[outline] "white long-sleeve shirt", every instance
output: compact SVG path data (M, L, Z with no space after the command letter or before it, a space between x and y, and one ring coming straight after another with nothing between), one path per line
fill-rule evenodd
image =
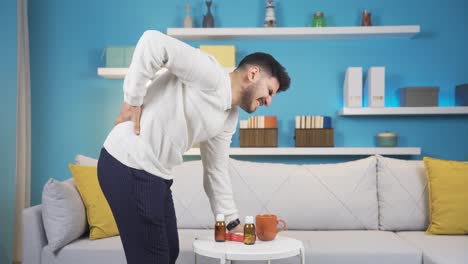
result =
M231 84L229 76L218 62L211 56L180 41L156 31L146 31L137 43L129 70L124 81L124 101L133 106L143 105L140 126L140 136L134 133L133 122L129 121L118 124L111 131L104 143L105 149L115 158L128 167L144 170L154 175L167 179L172 179L171 169L183 162L183 155L194 143L199 143L204 170L204 188L210 201L213 214L224 213L228 222L238 217L228 171L229 148L238 120L238 109L231 106ZM147 86L149 79L152 83Z

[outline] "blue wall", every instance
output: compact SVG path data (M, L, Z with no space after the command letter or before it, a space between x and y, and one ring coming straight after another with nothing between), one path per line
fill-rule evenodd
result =
M0 29L2 41L0 41L0 59L1 101L0 122L1 126L0 139L0 170L1 172L0 181L0 263L11 263L13 256L14 234L15 190L16 158L16 138L17 74L17 51L16 18L17 20L16 0L7 0L0 3Z
M239 60L248 53L260 51L272 53L287 67L293 79L292 88L287 93L277 96L270 108L259 110L258 114L273 114L279 117L279 146L293 146L293 122L295 115L331 115L336 133L335 146L374 146L374 137L377 132L388 130L400 134L400 146L422 147L423 154L448 159L468 159L468 116L344 117L335 114L342 106L342 85L345 68L349 66L386 66L387 82L387 106L398 106L397 89L404 86L436 85L441 87L440 105L453 105L454 85L468 82L468 49L468 33L463 27L468 24L468 18L465 14L468 4L465 0L458 0L442 2L437 0L352 1L346 0L278 0L276 12L279 26L308 26L313 13L318 10L325 11L330 26L351 26L359 24L360 14L364 8L372 11L374 25L421 25L422 33L412 39L402 39L319 41L241 41L216 43L234 43L237 47ZM109 45L134 45L145 29L155 29L165 32L167 27L180 27L184 16L184 6L187 1L192 4L192 14L197 25L201 25L201 14L205 12L202 0L181 1L143 0L139 1L107 0L98 1L88 0L76 1L46 0L30 2L31 61L32 65L33 155L32 203L39 203L43 184L51 176L62 180L71 176L66 166L77 153L97 157L101 145L112 126L122 104L122 81L104 79L96 75L96 67L103 66L102 49ZM217 27L246 27L261 26L264 16L264 1L228 1L214 0L214 11ZM346 157L301 157L297 159L264 158L260 160L295 162L308 162L346 160ZM232 145L239 146L237 134ZM247 119L248 114L242 113L240 118ZM201 42L190 42L197 46Z

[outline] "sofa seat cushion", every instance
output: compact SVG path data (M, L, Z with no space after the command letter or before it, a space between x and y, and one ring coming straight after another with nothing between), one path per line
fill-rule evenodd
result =
M429 235L422 232L398 232L397 235L398 235L423 251L423 256L424 264L464 264L468 263L468 235Z
M285 231L279 234L300 240L304 243L306 259L306 264L327 263L337 264L342 263L350 264L355 263L373 263L392 264L396 263L403 264L422 264L422 252L416 247L392 232L378 231L356 231ZM192 242L197 237L205 237L213 235L213 231L209 230L179 229L180 253L177 263L193 263L194 255L193 256ZM296 257L287 259L272 261L275 264L300 264L300 259ZM206 264L219 263L219 261L201 256L197 256L197 263L202 263ZM264 262L247 261L241 262L233 261L233 264L255 264Z
M80 264L84 263L89 264L100 264L104 263L121 264L125 264L126 262L122 244L119 236L116 236L108 238L95 240L91 240L86 236L72 242L61 249L54 254L46 246L42 252L42 258L41 263L56 264L54 263Z
M338 263L355 264L367 263L392 264L396 263L403 264L422 264L422 252L412 245L392 232L380 231L359 231L351 230L349 231L284 231L282 235L298 239L303 241L305 247L306 263L324 263L322 264L331 263L336 264Z

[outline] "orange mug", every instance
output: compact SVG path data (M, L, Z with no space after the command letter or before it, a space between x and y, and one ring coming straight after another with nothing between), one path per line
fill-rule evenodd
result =
M256 218L256 234L259 239L263 241L269 241L274 240L278 232L284 231L286 228L286 222L283 220L278 220L276 215L269 214L266 214L262 215L257 215ZM279 223L281 223L283 227L279 228L278 227Z

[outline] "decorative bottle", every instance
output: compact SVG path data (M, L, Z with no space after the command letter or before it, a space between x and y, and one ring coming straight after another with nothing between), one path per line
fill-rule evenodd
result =
M325 18L323 14L323 12L316 12L314 15L311 25L313 27L325 27L327 26Z
M255 230L254 220L253 216L247 216L245 217L244 234L244 244L248 245L252 245L255 244L256 239L256 235Z
M203 27L206 28L210 28L214 27L214 18L212 14L211 15L211 10L212 0L206 0L207 10L207 14L203 16Z
M191 16L190 15L190 4L187 4L186 7L186 15L184 19L184 23L183 24L184 28L192 28L193 26L193 21Z
M225 218L223 214L219 214L216 216L215 231L215 241L218 242L224 242L226 239L226 231Z
M264 27L276 27L276 20L275 16L274 5L273 0L268 0L267 3L266 10L266 14L265 18Z
M371 13L366 10L364 10L363 14L362 12L362 17L361 26L372 26L371 17Z

